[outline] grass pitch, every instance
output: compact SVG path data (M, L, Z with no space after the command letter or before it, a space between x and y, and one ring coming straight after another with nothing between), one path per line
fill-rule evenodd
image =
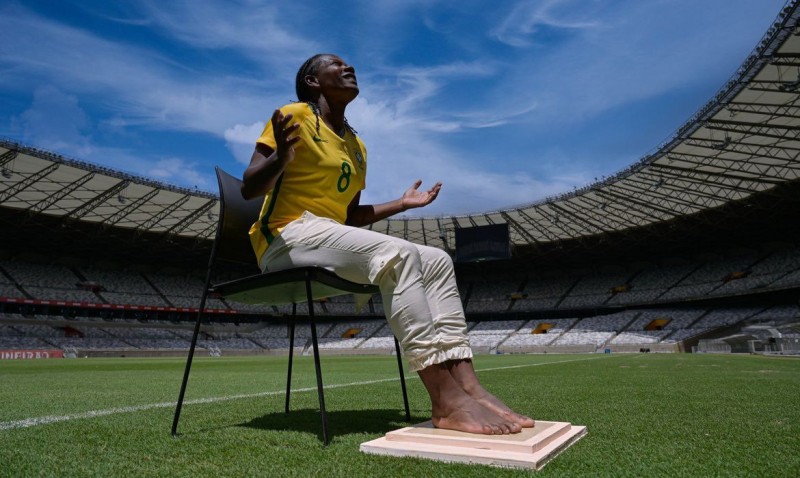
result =
M170 428L184 363L184 359L98 359L9 361L0 363L0 476L347 476L418 476L467 477L531 475L535 472L361 454L358 445L405 425L394 357L322 356L331 445L322 447L312 358L296 358L291 414L283 415L286 357L202 357L195 360L180 424L181 438L171 438ZM537 476L800 476L800 359L721 355L527 355L477 356L474 362L484 385L514 408L536 418L588 426L589 435L547 465ZM429 419L429 400L419 380L412 375L408 382L413 424Z

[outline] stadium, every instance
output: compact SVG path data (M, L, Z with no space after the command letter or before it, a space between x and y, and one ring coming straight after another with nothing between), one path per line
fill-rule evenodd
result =
M498 394L524 406L527 397L503 386L530 370L545 392L534 390L538 415L589 424L590 436L542 471L572 475L657 476L687 475L798 476L798 410L800 334L800 8L789 2L734 76L669 139L623 171L573 191L505 209L450 216L387 218L368 228L446 251L453 257L477 364L496 371ZM190 382L183 437L174 441L167 431L204 286L206 270L220 216L220 196L117 171L6 139L0 141L0 353L6 410L0 414L1 475L126 474L309 475L405 476L413 474L484 476L486 468L359 456L357 443L403 425L392 366L395 349L378 294L358 313L352 295L320 299L314 313L330 400L332 445L320 447L312 383L310 316L304 303L297 304L295 416L279 414L292 304L245 304L213 296L207 299L197 347L197 365ZM426 420L426 396L408 376L414 419ZM239 276L241 270L218 267L215 281ZM518 471L490 470L500 476ZM363 393L373 398L356 404ZM106 450L110 459L94 459Z

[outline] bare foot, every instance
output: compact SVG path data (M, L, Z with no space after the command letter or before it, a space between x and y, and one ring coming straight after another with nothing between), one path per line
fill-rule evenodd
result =
M430 395L432 407L432 422L436 427L480 434L507 434L520 432L522 428L519 423L502 417L478 402L462 389L444 364L435 364L417 372Z
M471 433L491 435L518 433L522 430L519 424L499 416L476 401L465 395L465 399L456 404L449 404L445 407L435 407L432 411L432 424L438 428L456 430Z
M518 413L512 410L499 399L483 389L483 395L477 396L470 394L476 401L499 416L507 420L509 420L518 424L524 428L531 428L535 426L535 420L527 416Z
M465 392L479 403L504 419L514 422L525 428L531 428L535 426L535 421L531 418L513 411L504 403L496 397L485 390L478 380L473 368L471 360L467 359L447 361L447 367L453 377Z

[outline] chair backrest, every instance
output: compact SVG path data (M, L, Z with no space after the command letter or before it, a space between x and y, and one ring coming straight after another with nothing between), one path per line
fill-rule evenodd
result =
M251 244L248 233L251 226L258 218L264 200L264 196L249 200L244 199L241 194L241 180L216 167L216 173L219 185L220 209L217 232L210 267L214 268L219 262L231 263L247 267L252 267L254 273L258 272L257 260Z

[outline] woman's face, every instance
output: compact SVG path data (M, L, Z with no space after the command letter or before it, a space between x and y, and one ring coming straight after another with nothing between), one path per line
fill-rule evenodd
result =
M349 97L348 101L353 99L358 95L359 90L354 68L335 55L326 55L320 59L320 65L315 76L320 88L320 92L329 99L331 95Z

